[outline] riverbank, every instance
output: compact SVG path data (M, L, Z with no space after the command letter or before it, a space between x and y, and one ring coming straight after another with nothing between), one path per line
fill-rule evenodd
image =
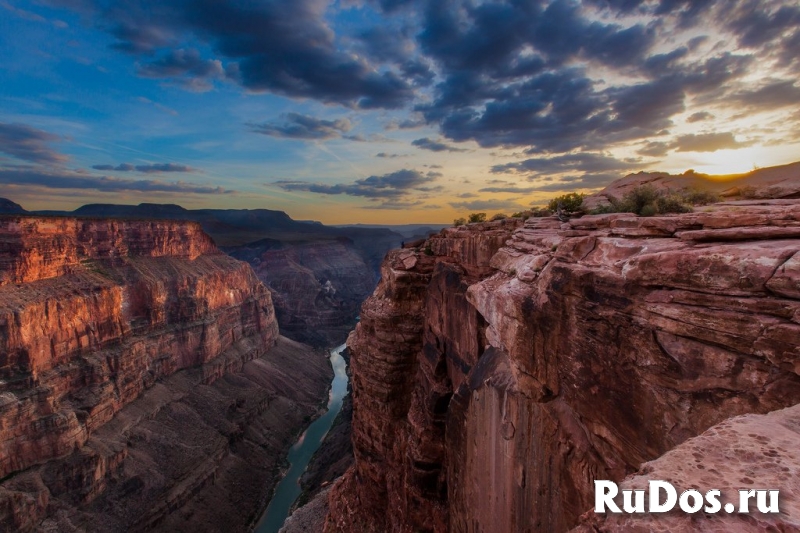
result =
M302 433L295 444L289 451L287 458L290 465L274 492L266 511L253 531L257 533L277 533L282 526L291 509L293 504L301 492L299 481L306 468L339 414L345 397L348 393L349 380L346 369L347 365L341 353L345 348L344 343L330 351L330 362L334 372L333 380L331 386L327 412L312 422L306 431Z

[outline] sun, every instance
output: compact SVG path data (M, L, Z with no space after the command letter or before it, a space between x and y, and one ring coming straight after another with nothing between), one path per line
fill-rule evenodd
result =
M743 148L718 150L717 152L699 154L695 159L699 162L694 164L694 170L700 173L723 176L741 174L749 172L761 166L769 166L764 163L769 161L767 151L763 147L757 146Z

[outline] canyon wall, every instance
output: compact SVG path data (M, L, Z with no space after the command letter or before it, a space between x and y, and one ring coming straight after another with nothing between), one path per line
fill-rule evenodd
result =
M503 221L446 229L419 248L391 252L384 263L380 285L362 307L361 322L348 341L352 354L354 467L330 490L326 531L564 532L578 524L581 514L593 507L594 479L622 480L641 466L730 417L747 413L764 413L800 403L800 202L793 200L720 203L688 214L646 218L625 214L588 216L563 223L554 218Z
M325 358L285 339L277 349L278 330L270 294L248 265L221 253L197 223L164 221L126 221L33 217L0 217L0 478L0 521L6 529L21 531L37 529L119 531L152 528L189 502L230 468L259 471L242 464L245 447L263 459L264 469L275 470L286 443L323 400L330 374ZM275 472L262 472L241 522L249 521L265 501L264 482ZM309 386L304 392L295 390L306 373Z

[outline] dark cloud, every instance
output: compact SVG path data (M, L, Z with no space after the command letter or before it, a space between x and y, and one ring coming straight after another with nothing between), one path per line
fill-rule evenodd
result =
M256 132L275 137L284 138L310 140L322 140L340 137L353 128L351 122L347 119L326 120L296 113L288 113L281 116L282 122L271 122L250 125Z
M224 79L226 74L221 62L213 59L204 59L196 49L177 49L170 52L158 59L139 66L138 73L141 77L156 78L177 78L179 83L186 88L193 90L202 91L211 89L213 80Z
M454 147L442 142L436 141L426 137L414 140L411 144L414 146L419 148L436 152L441 152L445 151L450 152L464 152L468 150Z
M687 123L694 123L709 120L714 118L714 115L706 111L701 111L691 114L686 120Z
M328 2L321 0L297 0L290 2L234 2L211 0L188 2L181 0L89 0L63 2L53 1L84 12L112 34L117 40L114 46L120 50L145 57L161 50L186 48L180 44L199 42L214 50L218 57L210 60L175 51L160 59L142 66L142 75L180 74L186 80L208 81L209 69L218 70L208 62L220 58L226 61L225 76L251 91L267 91L291 97L307 97L327 102L364 108L398 108L414 97L411 85L398 74L356 58L337 47L336 36L325 20Z
M176 182L165 182L153 180L135 180L123 179L105 176L100 177L78 172L52 171L33 168L0 168L0 183L10 185L25 185L42 187L50 189L69 189L94 190L102 192L123 192L127 191L146 192L163 192L193 194L225 194L235 192L218 187L203 186L180 181Z
M60 141L60 137L24 124L14 123L0 123L0 152L4 153L22 160L40 164L59 164L67 161L68 157L50 148L49 143Z
M134 165L127 163L123 163L116 166L105 164L93 165L92 168L96 170L126 172L134 171L144 173L180 172L196 172L196 169L185 165L170 163L151 164L141 165Z
M715 133L693 134L679 136L671 146L675 148L677 152L712 152L724 149L733 149L751 145L753 143L747 142L741 142L737 141L732 133L728 132L724 133Z
M499 200L489 199L487 200L479 200L460 202L451 202L450 206L456 209L472 210L476 211L489 210L518 209L525 208L513 199L505 200Z
M639 149L636 153L643 156L660 157L664 156L668 153L670 148L670 144L665 142L654 141L650 141L645 143L644 147Z
M92 168L96 170L107 171L114 171L127 172L135 170L135 166L127 163L123 163L116 166L109 164L103 164L93 165Z
M731 105L744 106L752 110L772 110L792 106L797 106L800 101L800 88L796 84L796 80L768 80L767 83L752 89L747 89L734 93L728 101Z
M407 155L401 154L391 153L391 154L384 152L379 152L381 153L377 153L375 157L382 158L390 158L407 157Z
M405 197L413 191L425 191L431 183L435 181L436 176L423 174L415 170L408 170L404 169L380 176L372 176L354 182L350 184L337 184L331 185L298 181L281 180L273 183L287 191L306 191L321 194L336 195L340 194L377 199L396 200Z
M555 174L573 171L581 171L589 173L605 172L615 170L629 170L641 167L642 163L635 159L628 159L620 160L607 155L595 153L576 153L550 157L533 158L518 162L492 166L491 173L504 173L511 172L541 174Z
M608 173L589 173L578 176L570 176L562 177L559 181L542 179L536 181L541 182L549 181L549 183L542 185L537 185L535 190L539 192L558 192L577 189L597 189L605 186L622 176L618 174Z

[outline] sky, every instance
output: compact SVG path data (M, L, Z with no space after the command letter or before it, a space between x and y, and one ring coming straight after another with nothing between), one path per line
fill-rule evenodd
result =
M514 213L568 191L591 192L628 173L643 171L734 173L800 160L800 1L742 0L135 0L0 0L0 195L31 209L72 209L87 203L177 203L188 208L265 208L283 210L296 219L311 219L333 224L447 222L471 212Z

